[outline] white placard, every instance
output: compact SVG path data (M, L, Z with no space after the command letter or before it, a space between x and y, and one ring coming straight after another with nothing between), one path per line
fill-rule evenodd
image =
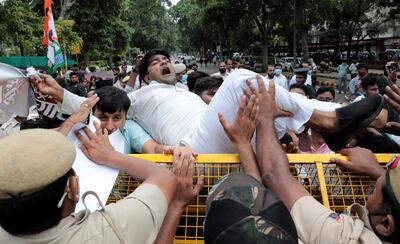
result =
M86 126L82 123L74 126L67 138L75 145L76 151L76 157L73 166L72 166L79 178L80 196L87 191L93 191L97 193L103 205L105 205L119 172L118 170L110 167L100 165L95 163L86 157L79 147L78 147L81 143L74 133L76 131ZM124 138L120 131L118 130L109 136L110 142L116 151L124 153ZM90 211L94 211L98 209L99 205L95 197L88 196L85 200L86 205ZM96 132L92 121L97 120L99 123L98 119L91 115L88 127L92 132ZM81 198L76 207L75 212L78 212L85 209Z

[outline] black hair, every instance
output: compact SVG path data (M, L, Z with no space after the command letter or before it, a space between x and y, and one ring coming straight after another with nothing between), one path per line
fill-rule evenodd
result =
M27 120L22 122L20 126L20 130L32 129L39 128L45 129L49 129L53 128L48 122L48 121L42 118L35 118L37 119L33 119Z
M379 94L383 95L385 94L385 90L386 86L392 86L393 84L394 83L385 76L379 76L377 77L377 81L379 92Z
M57 207L58 202L60 201L65 189L68 178L76 174L74 172L71 168L66 174L39 191L30 194L25 196L13 196L7 199L0 199L0 225L4 230L13 235L29 235L36 234L56 226L62 218L62 208Z
M278 67L282 67L283 66L279 63L275 63L274 66L275 67L280 66Z
M64 78L58 77L55 79L60 86L64 88L65 88L67 84Z
M97 103L93 108L93 112L95 112L96 107L100 112L105 113L109 113L111 114L123 110L121 111L127 112L130 106L130 102L131 102L125 91L122 90L118 88L111 86L106 86L108 87L103 87L99 89L96 89L95 92L98 96L99 97L99 101Z
M300 83L295 83L291 85L290 84L289 91L296 88L302 89L305 93L307 97L308 95L307 88L304 84Z
M141 63L139 67L139 77L140 81L143 81L148 72L148 67L153 56L158 55L163 55L169 59L170 61L170 56L168 52L166 50L162 49L153 49L145 54L141 61Z
M72 76L77 76L79 79L79 76L77 72L71 72L69 75L70 79Z
M331 87L325 86L323 86L319 88L316 92L316 97L321 94L326 92L330 92L332 95L334 99L335 97L335 92L333 88Z
M365 68L368 72L368 66L364 63L360 63L356 66L357 68L357 70L359 70L363 68Z
M368 86L377 85L378 85L378 80L376 76L367 76L363 78L362 77L361 86L362 88L366 90L367 90Z
M209 76L210 75L206 73L201 71L197 71L190 73L187 78L187 84L189 91L193 91L196 83L198 79Z
M295 72L296 75L300 75L304 77L306 80L307 76L307 71L303 71L299 72Z
M365 134L361 136L361 137L358 141L357 146L369 149L370 150L375 153L399 153L400 151L400 146L394 141L385 134L383 134L379 135L371 132L369 132Z
M199 78L195 85L194 90L193 92L198 95L200 96L202 92L209 89L218 88L222 85L223 79L219 77L213 77L209 76L207 77Z

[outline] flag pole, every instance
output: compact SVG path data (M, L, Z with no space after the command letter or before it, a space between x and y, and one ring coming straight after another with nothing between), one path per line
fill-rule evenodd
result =
M66 72L68 69L67 53L66 44L65 46L65 41L63 41L64 55L65 69Z

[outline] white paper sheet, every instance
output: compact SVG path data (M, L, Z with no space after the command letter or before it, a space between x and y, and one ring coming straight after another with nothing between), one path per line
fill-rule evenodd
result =
M84 124L76 124L73 128L67 138L75 145L77 154L73 166L74 169L79 178L80 196L87 191L93 191L97 193L103 205L105 205L119 172L118 170L110 167L100 165L95 163L86 157L82 151L78 147L81 143L74 133L75 131L84 127ZM110 142L116 151L123 153L124 151L124 140L123 136L119 130L118 130L109 136ZM99 206L97 199L90 195L86 197L85 202L90 211L95 211ZM91 131L95 131L93 121L98 119L91 115L88 127ZM78 212L85 209L81 198L76 207L75 212Z

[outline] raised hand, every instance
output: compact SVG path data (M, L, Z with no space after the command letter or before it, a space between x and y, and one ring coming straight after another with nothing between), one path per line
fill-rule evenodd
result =
M198 195L204 183L204 175L201 175L198 179L195 185L193 185L193 174L194 168L193 163L193 159L186 157L180 157L178 161L174 162L172 170L176 176L177 182L177 186L174 198L172 203L176 207L183 208Z
M246 82L252 93L258 98L258 102L260 109L259 114L260 112L260 117L273 118L273 119L279 117L291 116L292 114L277 107L275 99L275 85L273 80L269 80L269 87L267 91L263 80L261 76L257 75L256 77L258 85L259 90L247 79ZM249 93L247 90L246 94L248 95Z
M95 134L86 127L82 129L83 131L89 139L86 139L78 130L76 133L77 138L83 143L80 146L83 153L91 160L99 164L107 164L114 155L112 154L116 152L110 142L108 137L108 133L106 129L101 129L100 124L94 121L94 123L96 130Z
M29 79L36 89L44 95L48 95L52 96L56 99L61 102L63 100L64 90L57 82L52 76L45 74L39 74L39 75L42 80L42 81L37 80L33 78Z
M258 104L258 100L255 95L251 95L249 100L244 96L241 98L238 112L234 122L231 124L229 124L221 113L218 113L220 123L223 127L225 132L229 138L233 143L237 145L241 143L245 143L250 141L253 135L258 122L259 110Z
M81 104L78 110L77 110L66 120L75 123L83 122L89 115L92 110L92 109L99 100L99 98L96 93L81 103Z

